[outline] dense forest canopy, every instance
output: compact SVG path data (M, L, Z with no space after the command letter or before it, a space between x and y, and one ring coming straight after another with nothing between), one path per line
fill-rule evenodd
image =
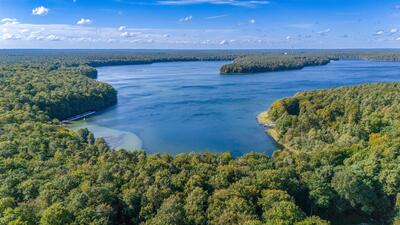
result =
M147 154L142 151L113 150L108 147L104 139L95 139L92 133L85 129L74 132L60 126L59 120L72 115L90 110L96 110L115 104L117 92L110 86L94 80L95 72L90 66L93 60L108 60L93 53L69 53L51 52L47 54L12 51L6 54L2 50L0 73L0 224L161 224L214 225L227 224L262 225L269 224L298 225L353 224L361 223L380 224L400 224L400 172L399 119L400 83L386 83L300 93L294 97L275 102L269 111L269 116L277 123L275 128L279 133L279 142L289 148L276 151L272 157L253 153L234 159L229 153L218 154L206 153L169 155ZM117 51L100 54L114 54L113 60L120 60L128 55ZM178 53L186 59L194 56L187 53ZM215 57L208 53L200 52L206 58ZM224 57L226 53L216 53Z
M220 69L221 74L230 74L251 73L264 72L281 71L290 70L301 69L307 66L314 66L325 65L329 63L332 58L327 56L299 55L287 55L284 54L280 55L266 55L250 56L240 57L234 60L232 64L223 65Z
M292 155L303 155L305 151L312 158L317 160L316 164L306 166L301 174L311 173L318 177L320 183L318 188L324 188L324 194L320 195L322 190L315 190L317 200L332 204L334 199L348 201L351 207L358 208L362 213L383 218L387 216L399 216L400 184L400 94L400 83L380 83L323 90L300 92L296 96L276 101L267 112L268 119L275 123L274 131L278 142L284 145ZM324 177L317 173L325 173ZM389 211L394 206L394 212ZM311 195L313 190L309 189Z

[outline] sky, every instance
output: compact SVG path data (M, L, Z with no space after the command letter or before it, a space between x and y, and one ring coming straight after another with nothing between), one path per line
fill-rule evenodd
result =
M400 48L400 0L255 0L0 0L0 48L47 48L134 49L325 49L348 48Z

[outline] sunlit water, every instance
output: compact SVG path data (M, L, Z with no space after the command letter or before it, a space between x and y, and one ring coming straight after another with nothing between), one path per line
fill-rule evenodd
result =
M99 74L98 79L111 85L118 90L118 104L114 107L98 113L85 121L77 122L74 127L87 127L95 133L96 137L104 137L112 147L130 149L143 149L152 153L158 152L175 154L183 152L204 151L220 152L229 150L236 156L252 151L263 152L270 154L277 148L274 142L257 123L256 115L268 108L273 101L296 93L303 90L327 88L360 83L383 81L400 81L400 63L356 61L337 61L325 66L309 67L302 70L245 75L221 76L218 72L219 67L228 62L183 62L159 63L148 65L116 66L98 68Z

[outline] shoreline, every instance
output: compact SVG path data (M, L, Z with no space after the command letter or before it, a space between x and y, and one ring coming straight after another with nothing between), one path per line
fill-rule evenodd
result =
M257 115L257 121L259 124L259 125L263 126L265 133L271 137L274 140L278 147L278 149L273 152L273 154L279 151L292 150L279 141L278 134L276 130L274 129L275 125L274 121L271 120L268 116L268 110L262 112Z

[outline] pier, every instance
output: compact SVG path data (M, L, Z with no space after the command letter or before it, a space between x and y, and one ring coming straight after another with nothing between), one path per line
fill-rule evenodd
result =
M61 122L64 124L68 124L72 122L83 118L84 120L87 117L92 115L96 113L96 111L89 111L91 112L87 112L82 114L76 115L72 117L66 119Z

